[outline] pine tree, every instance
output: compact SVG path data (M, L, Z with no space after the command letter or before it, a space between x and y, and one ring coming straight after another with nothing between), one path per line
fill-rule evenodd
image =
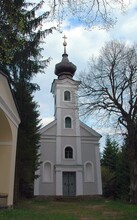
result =
M101 160L102 167L103 166L105 166L109 168L111 172L115 171L116 167L117 160L117 156L118 150L119 150L118 145L115 140L111 140L109 136L107 136L106 140L106 144L104 145L106 145L103 152L103 156Z
M8 2L3 0L0 3L0 10L1 14L0 19L0 29L2 30L0 34L0 43L1 47L0 62L1 66L6 69L10 70L11 75L10 76L14 85L17 80L21 78L25 78L27 80L31 80L32 77L39 72L43 72L43 70L47 65L50 59L44 59L41 55L41 51L44 49L40 47L41 41L44 37L50 33L52 33L53 27L45 30L41 30L41 24L43 20L47 19L49 12L45 12L45 13L37 17L35 15L36 13L42 6L43 1L42 1L30 10L27 10L26 7L34 4L27 3L23 0L15 1L9 0Z
M115 198L117 193L116 192L116 170L118 154L118 145L115 140L111 140L109 136L107 136L106 141L106 145L104 149L103 154L101 161L102 171L103 191L103 194L108 197L113 197Z
M40 138L39 129L40 128L39 121L39 113L37 109L37 103L35 102L33 97L31 91L30 85L25 82L20 81L17 86L17 93L15 93L17 102L20 110L20 115L22 122L19 127L18 136L17 150L16 169L16 197L19 194L24 197L29 197L33 195L33 184L35 177L35 171L38 169L39 165L39 156L38 152L39 146L39 136Z
M128 155L126 143L122 146L122 147L120 151L119 150L117 159L116 174L116 185L117 190L116 192L117 198L125 199L128 200L129 198L129 194L130 178L130 170L129 166Z
M113 140L111 140L109 136L107 136L106 141L106 145L104 149L101 161L102 171L103 192L104 195L108 197L118 198L127 199L129 198L129 194L130 176L129 165L128 158L128 154L127 150L126 143L120 148L118 146L117 142Z
M39 16L36 16L36 12L42 7L43 1L37 4L27 3L23 0L11 0L7 1L3 0L0 3L0 47L1 51L0 58L0 65L3 70L9 70L5 72L8 74L10 72L9 76L11 80L12 87L15 93L16 98L20 113L21 123L19 127L17 148L16 163L15 193L17 198L20 196L28 196L32 195L33 189L33 183L35 176L35 172L39 165L39 156L38 152L39 146L39 113L37 109L38 105L34 100L33 93L40 87L36 84L32 83L33 76L40 72L44 72L44 68L48 65L49 59L44 59L41 55L42 48L41 47L41 42L44 37L48 34L52 32L52 28L41 30L41 23L47 18L50 12L46 12ZM32 9L27 9L29 5Z

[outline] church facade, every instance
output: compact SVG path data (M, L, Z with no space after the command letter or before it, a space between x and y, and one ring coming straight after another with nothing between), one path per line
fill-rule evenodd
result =
M55 120L50 123L44 127L40 130L41 136L40 145L40 161L42 162L40 168L37 172L37 175L40 177L35 181L34 188L34 195L61 196L69 196L92 195L101 195L102 193L101 171L100 166L99 140L102 136L94 130L83 123L79 120L79 116L78 101L77 93L80 82L73 79L74 74L76 70L76 66L70 62L66 53L66 41L64 41L64 53L62 56L62 61L55 66L55 74L59 77L53 81L51 88L51 92L53 93L55 110Z

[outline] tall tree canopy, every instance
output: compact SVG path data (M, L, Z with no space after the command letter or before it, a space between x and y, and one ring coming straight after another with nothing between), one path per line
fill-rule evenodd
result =
M23 197L29 197L33 196L33 191L34 185L33 187L35 176L35 172L38 168L40 164L39 157L39 140L40 136L39 131L40 127L40 123L38 107L37 103L35 102L32 94L32 90L29 83L19 81L17 85L15 95L18 105L18 107L20 111L21 123L19 127L18 133L17 148L16 164L15 193L15 200L17 200L20 196Z
M20 1L12 0L6 1L2 0L0 3L0 31L1 29L0 36L0 62L1 66L6 67L11 72L11 77L15 83L17 79L21 76L22 69L21 66L25 67L24 68L24 78L26 77L28 80L37 73L43 70L46 65L47 65L48 59L44 59L41 55L42 47L40 47L40 43L42 43L42 39L48 34L52 32L52 28L41 30L41 25L42 21L47 19L49 13L48 11L43 14L36 16L37 11L43 6L43 0L38 4L26 3L25 0L18 0ZM27 7L31 7L30 11Z
M101 161L101 165L105 166L109 168L109 170L113 172L115 170L116 170L117 157L118 149L119 151L118 146L118 145L115 140L112 141L109 136L107 136L106 141L105 147L103 151L103 155Z
M125 143L121 148L116 141L111 139L110 136L107 136L105 146L102 154L101 161L102 176L103 194L104 196L108 197L129 199L129 184L130 186L129 179L129 164L127 154L127 149Z
M130 163L130 189L131 201L137 203L137 139L137 45L130 46L123 44L125 43L115 41L111 41L105 45L102 49L98 58L91 58L89 65L89 72L86 74L85 72L81 74L80 81L81 79L81 105L84 107L85 113L90 114L97 111L102 115L102 117L108 116L113 123L113 126L120 126L124 128L123 132L126 136L127 140L128 155Z
M118 153L119 151L118 144L108 136L107 135L105 146L102 155L101 161L102 179L103 191L103 195L107 197L111 197L116 198L117 196L117 192L116 175L116 171L118 159Z
M48 29L41 30L41 22L47 19L49 13L48 11L38 16L37 17L37 13L42 6L44 1L41 1L37 4L28 3L24 0L1 0L0 5L0 67L8 73L11 80L12 87L15 93L15 95L19 109L21 119L21 123L19 127L17 147L16 166L16 178L15 189L17 197L21 195L22 196L28 196L32 195L33 191L33 184L35 176L35 171L37 170L39 163L39 156L38 152L39 146L39 132L38 134L39 126L39 113L37 109L38 105L34 100L32 93L39 89L39 85L32 83L33 76L40 72L44 72L44 68L48 65L49 59L44 59L41 54L42 49L41 44L44 37L48 34L52 32L52 27Z

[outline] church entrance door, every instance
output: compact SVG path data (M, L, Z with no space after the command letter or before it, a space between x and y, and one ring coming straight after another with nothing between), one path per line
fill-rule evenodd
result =
M76 194L76 172L63 172L63 195L66 196L75 196Z

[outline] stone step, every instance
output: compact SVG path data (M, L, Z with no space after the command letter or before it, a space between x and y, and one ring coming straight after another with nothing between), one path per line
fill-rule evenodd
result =
M7 201L8 195L6 194L0 193L0 208L3 208L7 207Z

